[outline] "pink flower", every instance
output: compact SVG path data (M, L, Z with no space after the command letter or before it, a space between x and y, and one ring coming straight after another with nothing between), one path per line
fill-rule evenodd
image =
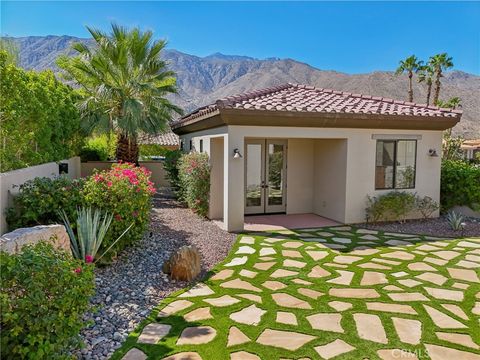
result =
M82 272L82 271L81 267L79 267L75 269L74 272L77 273L77 274Z
M114 217L116 221L122 221L122 216L120 214L116 214Z
M108 187L111 187L113 185L112 182L113 181L108 181L107 184Z
M92 255L86 255L85 258L85 262L88 263L93 263L94 258L93 257Z

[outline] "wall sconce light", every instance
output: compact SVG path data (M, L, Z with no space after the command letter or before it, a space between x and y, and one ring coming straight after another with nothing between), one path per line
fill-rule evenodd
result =
M235 159L242 158L242 156L238 148L235 148L233 152L233 158Z
M431 157L438 157L438 155L436 149L429 149L428 154Z

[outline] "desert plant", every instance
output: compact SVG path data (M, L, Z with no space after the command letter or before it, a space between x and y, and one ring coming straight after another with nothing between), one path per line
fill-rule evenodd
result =
M146 229L150 219L151 201L152 196L155 192L154 184L150 180L150 176L151 172L147 169L142 167L137 167L132 164L124 163L112 165L111 169L96 173L86 180L82 193L86 205L105 211L113 215L113 220L107 233L100 247L102 252L110 248L107 258L113 256L119 251L139 240ZM115 241L125 230L132 223L134 224L125 236L115 243L113 247L111 246Z
M13 206L7 210L7 222L10 230L22 227L27 227L42 224L49 224L61 221L59 217L58 210L63 209L70 218L74 218L77 207L84 203L81 192L84 183L84 179L72 180L64 175L56 178L36 178L26 182L19 187L19 192L13 199Z
M71 351L80 346L79 331L86 325L83 319L84 313L90 309L89 299L94 293L94 281L93 266L76 259L63 251L57 250L48 242L41 242L34 245L23 246L21 254L12 255L0 251L0 268L1 272L0 293L1 315L0 321L1 327L1 359L64 359L71 358Z
M375 197L367 196L367 204L366 213L367 221L372 222L376 222L382 220L396 220L403 222L408 214L415 208L415 194L405 192L394 191Z
M419 211L425 219L426 219L430 218L432 214L440 208L439 204L429 196L419 197L421 196L416 196L415 203L415 209Z
M179 161L179 175L182 198L192 210L201 216L206 217L208 214L209 206L210 184L210 167L207 154L193 152L191 153L182 155Z
M111 244L97 259L97 253L101 246L113 219L113 215L107 213L103 213L97 209L93 210L89 207L81 207L77 212L76 231L72 227L66 213L62 210L60 215L65 225L70 239L71 249L75 258L83 260L88 263L99 261L130 229L133 225L133 223L115 240ZM75 237L75 231L78 234Z
M413 102L413 74L418 72L422 67L423 62L418 60L418 59L415 55L411 55L404 60L399 61L399 66L396 70L396 75L399 75L403 73L407 73L409 81L408 100L409 102Z
M83 119L94 129L107 131L114 130L118 135L116 155L117 160L137 163L139 154L137 138L140 133L159 134L166 130L174 113L182 114L181 109L170 102L166 96L177 92L174 72L167 70L167 63L161 59L161 53L167 43L163 40L152 41L153 33L149 31L142 32L137 28L130 30L112 23L112 30L110 34L88 27L87 28L96 44L90 48L82 43L73 44L73 48L79 55L72 58L65 56L59 58L58 64L65 72L66 78L74 81L82 87L83 98L78 104Z
M465 217L461 214L454 211L450 211L447 215L447 221L452 230L459 231L457 230L462 230L465 225L464 221Z

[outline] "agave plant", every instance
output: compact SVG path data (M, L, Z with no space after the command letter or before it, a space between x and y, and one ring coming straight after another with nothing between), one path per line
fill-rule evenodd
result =
M93 210L89 207L82 207L77 210L76 232L77 237L64 210L59 213L64 223L70 239L71 249L74 257L85 261L89 263L97 261L111 249L127 232L133 225L133 223L112 243L108 249L104 251L102 255L96 258L97 253L112 221L113 215L101 211L97 209Z
M463 229L465 225L464 221L465 219L463 215L454 211L450 211L447 216L447 221L451 228L456 231L460 230L464 230Z

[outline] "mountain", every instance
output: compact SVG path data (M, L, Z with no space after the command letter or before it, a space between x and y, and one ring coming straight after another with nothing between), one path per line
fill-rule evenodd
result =
M333 71L321 70L304 63L291 59L281 59L277 58L259 59L246 56L228 55L217 53L204 57L199 57L168 48L162 56L168 61L171 69L177 73L177 80L180 93L171 99L184 108L187 112L220 98L254 89L263 88L288 82L314 85L320 87L397 99L406 99L408 82L406 76L396 76L390 71L379 71L363 74L349 74ZM454 129L454 133L470 138L480 138L480 76L475 75L456 70L446 73L442 81L441 99L448 99L455 96L462 98L463 120ZM18 43L20 50L20 65L28 69L38 70L50 69L58 71L55 61L60 54L74 55L70 47L73 42L83 42L90 45L94 43L89 39L83 39L70 36L30 36L13 39ZM414 102L425 103L426 90L424 85L414 82Z

